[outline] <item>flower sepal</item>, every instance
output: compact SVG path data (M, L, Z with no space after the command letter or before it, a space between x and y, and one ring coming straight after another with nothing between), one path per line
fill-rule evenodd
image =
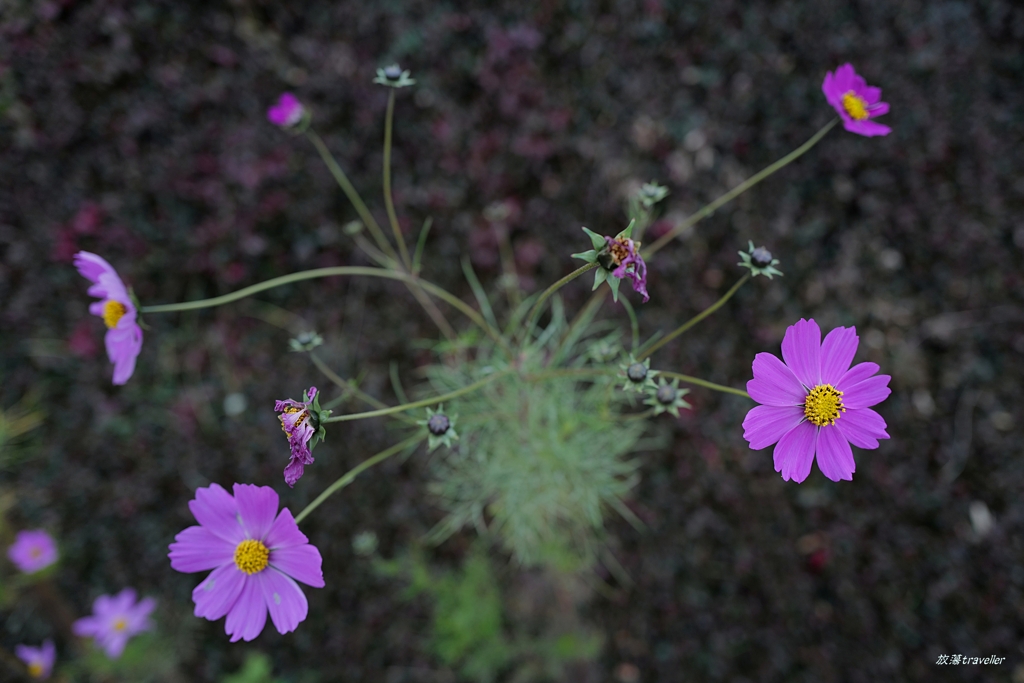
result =
M656 390L657 386L654 381L655 377L659 375L659 371L650 369L650 357L641 362L637 360L634 355L630 354L628 360L619 366L621 371L618 376L626 380L622 388L626 391L634 391L638 393L644 393L651 389Z
M674 379L671 383L667 383L664 377L660 377L657 387L646 387L647 398L643 403L652 407L655 416L668 412L678 419L680 408L692 409L692 406L682 398L689 393L689 389L679 389L679 379Z
M417 421L417 424L426 427L428 434L428 452L431 452L441 445L451 448L452 442L460 439L454 428L458 415L449 416L444 410L442 403L436 411L426 407L427 416L425 420Z
M326 433L324 424L333 411L322 409L319 402L320 392L315 392L309 409L311 425L316 431L310 440L308 446L310 453L319 442L325 441ZM308 391L303 394L303 402L310 402Z
M752 241L748 241L748 252L737 252L742 259L737 265L750 269L753 276L762 275L772 279L774 274L781 276L784 274L773 266L780 263L778 259L774 259L769 251L763 247L759 247L755 248Z
M410 77L410 71L401 69L397 63L384 68L378 68L376 72L376 76L372 83L374 83L394 88L401 88L413 85L417 82Z

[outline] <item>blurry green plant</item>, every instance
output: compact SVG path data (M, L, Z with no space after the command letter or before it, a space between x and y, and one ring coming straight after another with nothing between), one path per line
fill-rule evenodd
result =
M279 683L279 679L274 678L272 674L272 664L269 656L261 652L249 652L242 668L234 674L226 676L222 679L222 683Z
M34 399L30 397L25 397L17 404L5 410L0 409L0 471L6 470L20 463L29 455L29 451L26 447L26 440L30 432L42 425L44 416L43 412L33 407Z

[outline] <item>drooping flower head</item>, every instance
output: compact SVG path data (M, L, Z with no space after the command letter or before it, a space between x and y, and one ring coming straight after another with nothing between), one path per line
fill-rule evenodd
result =
M119 658L130 638L154 627L149 617L156 606L156 600L148 597L136 602L136 592L130 588L126 588L115 596L105 595L98 597L94 602L92 615L77 620L73 625L73 631L77 636L92 637L97 645L112 659Z
M784 480L805 481L815 457L822 473L832 481L851 480L855 465L850 444L867 449L877 449L879 439L889 439L884 419L870 407L884 400L890 393L888 375L876 375L879 365L867 362L850 367L858 346L855 328L834 328L822 342L820 329L814 320L801 320L786 330L782 346L783 362L771 353L757 353L752 366L754 379L747 383L747 391L760 405L750 410L743 423L745 438L754 451L777 443L774 452L774 463Z
M15 541L8 549L7 556L18 569L25 573L33 573L49 566L56 562L58 558L58 552L56 544L52 537L43 530L26 530L18 532Z
M649 300L646 285L646 265L639 252L640 242L632 241L631 236L636 220L630 222L627 228L614 237L601 236L585 227L583 229L592 241L593 249L584 252L572 254L572 258L578 258L590 263L596 263L601 267L596 270L593 290L597 289L601 283L607 281L613 293L613 299L617 301L618 289L621 279L627 277L631 280L634 290L641 294L645 303Z
M891 133L891 128L871 120L889 112L889 104L881 101L881 88L866 85L865 79L857 74L851 64L847 63L826 74L822 87L825 97L841 117L846 130L864 136L883 136Z
M107 327L105 342L108 357L114 365L113 381L114 385L124 385L133 374L137 357L141 350L143 338L142 330L136 321L137 311L126 287L112 266L100 256L89 252L81 251L74 256L74 263L79 272L94 284L88 290L88 294L102 300L90 304L89 311L102 319Z
M268 120L275 125L284 128L289 128L293 127L302 121L305 111L303 105L292 93L286 92L281 94L277 103L268 109L267 115Z
M29 676L34 679L45 680L49 677L56 659L56 650L53 641L48 639L38 648L25 645L16 645L15 654L27 667Z
M326 432L321 423L332 413L320 408L317 387L311 387L303 396L303 401L288 399L276 401L275 410L280 413L279 419L290 446L290 460L284 471L285 482L292 488L304 472L304 467L314 462L312 450L318 442L325 438Z
M293 631L307 616L308 602L295 580L314 587L324 587L320 553L299 530L290 511L286 507L278 513L279 497L271 488L235 483L233 496L217 484L197 489L195 499L189 502L189 507L200 525L187 528L178 534L169 548L172 569L183 572L213 571L194 590L195 615L212 621L227 616L225 630L233 642L240 640L251 641L263 631L268 611L274 625L281 634Z

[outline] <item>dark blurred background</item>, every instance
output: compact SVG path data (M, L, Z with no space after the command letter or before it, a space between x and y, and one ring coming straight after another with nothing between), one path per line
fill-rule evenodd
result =
M218 681L253 650L267 652L281 680L442 681L456 675L431 653L429 603L403 598L404 583L380 577L351 547L356 532L375 531L386 558L417 542L441 515L427 496L425 454L383 465L325 504L303 527L323 554L327 589L309 590L310 618L282 638L270 627L253 644L229 644L222 624L192 618L190 592L201 577L171 571L165 548L192 519L186 504L197 486L238 481L273 485L296 511L342 472L393 441L379 421L332 429L307 476L291 491L280 480L288 452L271 406L313 384L337 394L303 355L287 352L288 334L260 320L291 311L326 338L321 354L338 372L391 403L390 362L411 386L428 353L408 340L438 336L406 290L386 281L328 279L265 293L255 302L192 313L151 316L138 369L125 388L112 387L100 321L87 313L86 283L70 264L80 248L104 255L147 304L212 296L298 269L367 262L341 229L355 214L310 145L267 124L264 110L288 89L312 110L313 122L380 220L381 143L387 90L371 83L376 68L397 60L419 82L398 93L394 157L396 205L412 240L426 216L434 217L423 274L471 301L458 259L467 254L490 290L501 275L497 231L508 229L519 273L532 292L576 267L567 254L589 248L580 225L611 235L622 228L627 194L654 178L670 188L655 235L797 146L834 116L819 90L825 72L848 60L891 102L889 137L866 139L836 128L811 152L697 226L649 263L651 302L639 307L642 330L670 329L714 301L739 277L736 251L752 240L778 256L785 278L755 279L717 314L655 356L655 365L742 388L756 352L778 352L784 329L801 317L858 328L858 361L873 360L892 376L892 396L878 407L893 437L874 451L855 450L854 482L831 483L816 468L804 484L781 481L769 450L750 452L739 427L751 401L696 389L682 419L663 418L672 446L645 454L632 508L649 526L645 533L611 517L608 547L635 583L572 597L580 619L601 633L601 648L564 676L579 681L1024 681L1024 452L1021 445L1024 266L1024 7L1007 1L767 2L652 0L461 3L441 2L162 2L6 0L0 7L0 408L24 401L45 411L46 423L3 459L7 530L46 527L60 539L63 557L54 582L76 616L86 614L94 597L129 585L160 599L160 631L173 641L184 681ZM3 646L61 637L43 602L30 593L4 608ZM526 602L543 582L511 567L500 570L504 600ZM459 566L473 540L469 532L428 553L435 566ZM936 666L940 654L1006 657L1002 665ZM563 290L570 311L585 303L590 287L581 281Z

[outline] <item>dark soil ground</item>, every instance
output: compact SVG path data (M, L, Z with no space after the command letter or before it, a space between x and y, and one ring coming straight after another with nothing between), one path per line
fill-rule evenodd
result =
M824 72L848 60L891 102L889 137L866 139L836 128L811 152L707 220L650 262L651 302L639 307L642 330L670 329L718 298L739 275L736 252L750 239L774 252L786 277L752 282L711 319L656 355L654 365L743 387L755 352L778 352L784 329L802 316L859 330L859 356L892 375L892 396L879 407L893 437L874 451L857 450L854 482L831 483L815 469L803 485L780 480L769 450L751 452L741 434L747 399L694 389L693 410L671 424L671 447L646 454L632 509L649 525L644 533L611 518L609 546L636 584L581 600L582 618L605 634L598 659L573 669L573 681L1024 681L1024 450L1021 445L1024 396L1024 8L1007 1L791 2L569 1L536 3L366 2L231 3L9 0L0 7L0 403L6 409L27 395L45 411L47 423L4 462L8 530L45 527L59 536L64 557L54 582L75 616L86 613L94 597L129 585L160 599L160 632L173 635L184 681L213 681L238 668L249 650L264 650L287 680L416 681L452 679L430 652L429 604L403 600L401 581L382 580L351 548L356 532L374 530L387 557L417 541L441 515L428 498L423 455L372 470L303 525L325 558L326 590L310 590L310 616L293 635L280 636L270 627L251 645L230 645L220 624L192 618L190 593L199 578L171 571L165 548L192 519L186 504L197 486L238 481L273 485L295 511L352 465L391 443L383 422L369 421L331 432L308 476L291 491L279 479L286 457L272 402L327 383L303 355L287 353L287 334L259 320L274 309L251 304L146 319L150 326L136 374L123 389L111 386L101 329L70 258L80 248L104 254L147 304L212 296L298 269L367 262L341 228L356 216L309 144L269 126L264 110L286 89L308 103L316 126L382 221L380 146L387 91L371 83L376 67L398 60L419 82L398 96L394 168L397 207L410 236L432 215L424 276L472 301L458 261L466 253L490 288L500 275L497 238L484 208L505 201L517 267L533 291L576 267L568 254L588 248L579 226L610 234L622 229L625 194L651 178L670 186L663 216L675 222L802 143L834 115L819 91ZM258 298L299 315L326 337L323 357L345 377L365 373L365 389L391 403L390 361L408 378L428 358L408 341L437 335L406 290L395 284L335 278L273 291ZM33 593L4 608L3 647L60 635L56 614ZM433 552L438 565L458 563L473 537L468 533ZM935 665L941 654L1006 657L1001 665ZM564 290L570 310L584 303L590 289L581 280ZM247 411L229 417L223 399L235 392L246 397ZM529 591L530 581L509 570L507 591Z

